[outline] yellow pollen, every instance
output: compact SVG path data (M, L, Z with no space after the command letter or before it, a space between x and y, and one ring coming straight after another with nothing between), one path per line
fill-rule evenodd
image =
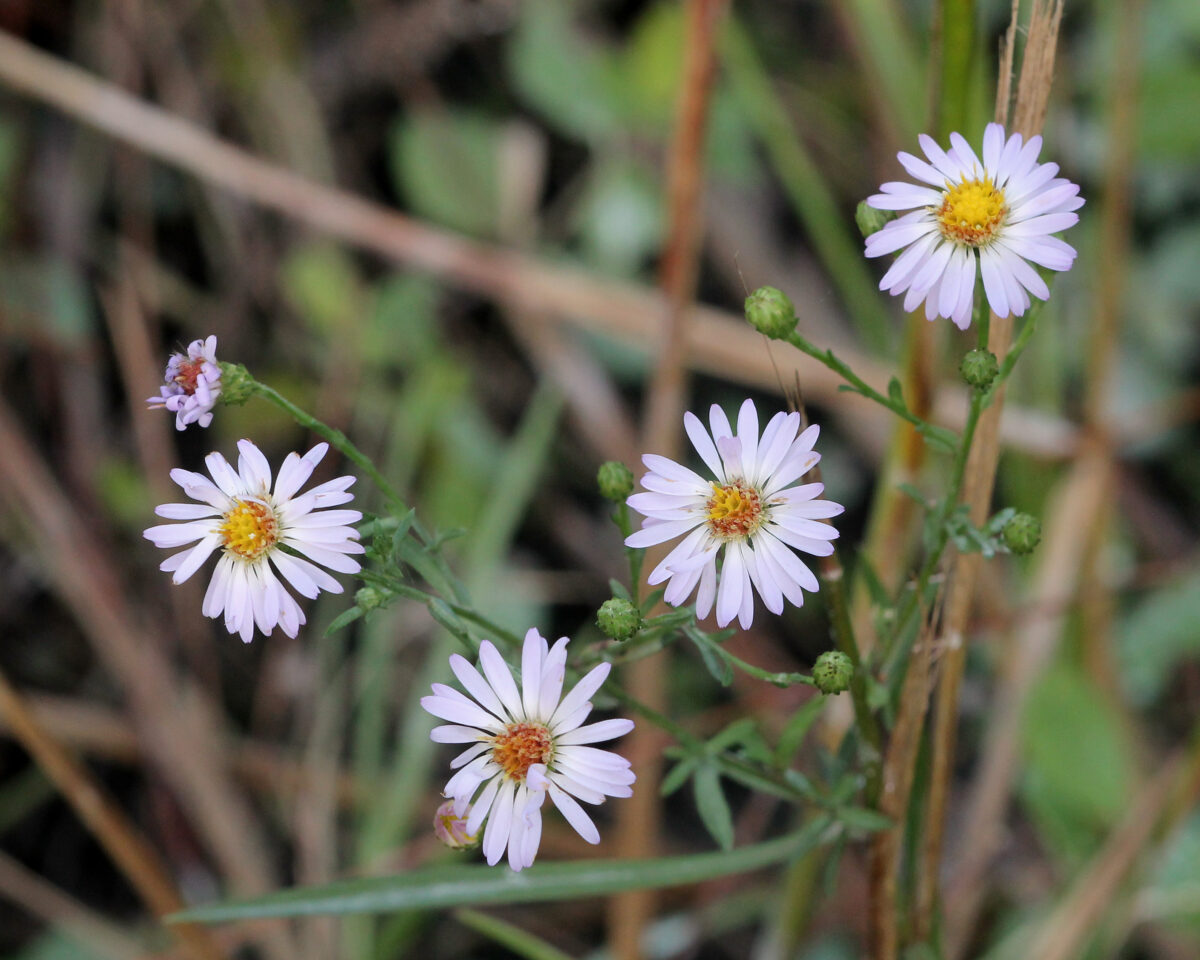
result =
M711 531L718 537L725 540L746 538L757 531L765 519L761 495L757 489L740 480L726 485L712 483L713 495L706 503L707 519Z
M553 743L549 730L544 724L532 722L510 723L503 732L495 736L492 751L492 758L503 770L506 776L519 782L523 781L530 767L536 763L548 764L553 754Z
M1003 191L995 187L989 177L982 180L971 180L949 188L937 213L939 227L943 235L954 242L978 248L990 242L998 227L1007 216L1008 210Z
M270 507L258 501L239 500L233 509L226 513L220 528L226 550L245 560L255 560L274 547L280 538L279 523Z

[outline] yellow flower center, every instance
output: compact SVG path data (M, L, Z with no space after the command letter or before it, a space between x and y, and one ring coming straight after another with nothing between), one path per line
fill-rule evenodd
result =
M954 242L977 248L990 242L1008 212L1003 191L995 187L989 177L982 180L972 180L949 188L937 213L939 227L944 237Z
M766 518L759 490L739 480L726 485L712 484L713 494L706 503L707 519L710 529L717 537L726 540L746 538L757 531Z
M533 722L510 723L505 730L493 739L492 758L503 770L506 776L519 782L523 781L530 767L536 763L548 764L553 754L553 743L549 730L544 724Z
M226 513L220 528L226 550L245 560L256 560L275 546L280 538L279 522L270 507L261 502L252 500L239 500L233 509Z

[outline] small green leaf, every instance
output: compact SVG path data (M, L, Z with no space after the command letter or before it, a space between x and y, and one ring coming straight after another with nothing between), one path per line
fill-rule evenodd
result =
M632 598L627 588L619 581L614 578L610 578L608 582L611 593L613 597L632 602Z
M675 764L664 778L660 790L661 796L669 796L683 786L696 768L700 758L696 756L689 756Z
M709 833L722 849L727 851L732 849L734 840L732 814L720 783L720 778L716 767L707 763L698 767L693 778L694 795L701 819Z
M714 644L706 635L698 631L694 633L689 630L688 635L699 651L704 664L712 676L723 686L731 685L733 678L733 669L720 648Z
M901 384L898 378L894 376L890 378L888 385L888 397L896 404L907 410L907 406L904 399Z
M777 766L786 767L790 764L803 742L814 721L816 720L828 699L825 695L817 695L806 702L790 717L781 734L775 752L775 761Z
M915 425L918 432L922 434L932 445L940 447L946 452L956 453L958 444L958 435L946 428L925 422Z
M337 616L328 626L325 630L323 635L327 637L362 617L364 613L359 607L354 606Z
M883 830L890 829L894 824L891 819L877 811L861 807L841 807L834 812L837 820L850 830L865 832L877 832Z

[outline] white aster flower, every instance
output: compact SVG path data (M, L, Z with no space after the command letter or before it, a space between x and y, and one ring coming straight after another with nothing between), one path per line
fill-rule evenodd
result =
M1001 124L988 124L983 139L982 163L962 135L951 133L951 150L943 151L927 134L918 139L929 163L903 151L897 155L903 167L921 183L888 182L866 204L878 209L910 211L866 238L866 257L879 257L906 248L883 277L879 288L897 296L905 291L904 309L911 312L924 300L926 318L948 317L962 330L970 324L974 296L977 264L989 305L996 316L1022 315L1030 304L1029 293L1045 301L1049 288L1029 262L1059 272L1071 268L1077 251L1054 235L1079 221L1074 211L1084 204L1076 184L1056 176L1058 164L1036 162L1043 140L1037 135L1025 142L1019 133L1006 139Z
M217 549L222 551L202 604L203 615L214 618L224 613L225 628L250 643L255 625L267 636L278 623L289 637L295 637L306 616L276 575L276 571L302 595L314 599L322 589L332 593L342 593L342 586L316 563L345 575L358 572L361 564L347 555L364 553L352 524L362 520L360 511L322 509L349 502L354 496L346 491L356 479L345 475L295 496L328 450L328 443L319 443L302 457L293 451L285 458L272 489L272 473L265 456L250 440L240 440L237 471L216 451L204 460L213 479L182 469L171 470L171 478L198 503L166 504L155 508L158 516L183 522L150 527L143 535L157 546L168 549L191 545L167 558L159 568L172 573L175 584L185 582Z
M153 408L161 407L176 414L176 427L180 432L193 422L207 428L213 418L212 410L221 392L221 371L215 356L217 339L214 334L203 340L195 340L187 347L187 355L176 353L169 358L164 377L165 383L160 389L160 396L148 398L146 402Z
M434 727L430 737L438 743L472 744L450 763L457 771L446 784L442 793L453 800L455 816L466 817L465 834L476 835L484 827L482 850L489 865L495 865L507 851L509 864L516 872L533 864L541 838L541 809L547 795L571 825L588 843L599 843L599 831L577 800L599 805L608 796L629 798L635 777L627 760L609 751L588 745L625 735L635 726L629 719L614 719L583 725L593 706L589 700L606 678L612 665L604 662L591 670L563 697L567 639L563 636L551 648L535 628L528 631L523 645L520 689L496 647L487 640L480 645L478 670L457 653L450 657L450 666L470 697L445 684L432 684L433 695L420 700L425 711L450 723Z
M685 413L684 425L691 442L716 479L712 481L665 457L648 454L642 460L649 469L640 482L646 491L631 495L627 504L645 516L642 529L626 539L626 546L644 548L687 534L647 578L650 585L668 581L663 599L674 606L682 605L697 587L697 618L707 618L715 600L717 625L723 628L736 617L744 629L752 624L755 590L772 613L782 613L784 597L798 607L804 603L802 588L816 593L819 582L792 549L818 556L830 556L838 531L821 520L842 514L843 506L817 497L824 491L821 482L791 486L821 459L813 450L819 428L814 424L797 435L802 422L799 413L776 413L759 436L757 410L749 398L741 406L735 435L724 412L714 404L710 412L711 436L694 413ZM724 555L719 579L716 560L723 549Z

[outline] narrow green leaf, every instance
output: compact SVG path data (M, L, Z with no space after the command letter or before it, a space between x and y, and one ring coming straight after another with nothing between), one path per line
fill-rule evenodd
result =
M328 626L324 632L324 636L329 636L334 633L363 616L363 610L357 606L354 606L337 616Z
M692 756L678 762L663 779L660 790L661 796L666 797L677 791L685 783L695 769L699 761L698 757Z
M716 646L703 634L689 632L689 636L699 651L705 666L716 680L723 686L731 685L733 678L733 670L727 659L723 656L720 648Z
M789 765L802 744L808 731L828 699L825 695L817 695L804 704L792 715L780 736L775 752L776 766L785 767Z
M319 887L292 888L250 900L200 906L171 915L168 922L216 923L257 918L389 912L408 909L434 909L454 906L543 902L602 896L633 889L651 889L699 883L719 877L746 872L791 860L835 838L840 832L827 815L819 815L795 832L774 840L729 851L642 860L579 861L541 864L520 873L476 864L430 867L391 877L357 878Z
M614 578L610 578L609 583L610 590L613 597L630 601L632 600L628 590L622 583Z
M889 381L888 386L888 397L895 403L907 409L907 406L904 399L901 384L899 380L896 376L892 376Z
M852 830L867 832L875 832L891 828L894 824L892 820L877 811L860 807L844 807L836 810L836 817L843 825Z
M471 909L460 909L453 914L457 921L483 935L500 945L528 960L572 960L568 955L536 935L502 919Z
M693 779L694 795L701 819L709 833L723 850L731 850L734 844L732 814L720 783L720 778L716 767L709 763L699 766Z

